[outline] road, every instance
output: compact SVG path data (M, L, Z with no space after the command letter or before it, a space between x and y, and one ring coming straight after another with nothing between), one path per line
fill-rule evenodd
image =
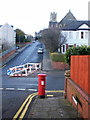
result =
M13 117L20 107L27 97L29 95L35 92L37 92L38 86L38 80L37 75L34 75L26 77L11 77L7 76L7 72L8 68L13 67L15 66L24 64L29 62L32 63L42 62L43 58L43 54L38 54L37 51L39 47L42 47L42 45L41 43L37 41L38 42L33 43L22 52L20 53L13 59L4 66L2 70L2 87L0 88L2 91L2 115L4 119L7 118L13 118ZM64 75L63 71L57 72L49 71L47 74L47 80L46 89L49 90L63 90L64 88Z

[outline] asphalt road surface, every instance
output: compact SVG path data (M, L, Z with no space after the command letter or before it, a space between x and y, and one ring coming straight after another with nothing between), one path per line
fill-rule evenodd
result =
M43 58L43 54L38 54L37 52L38 48L42 47L42 45L41 43L37 41L38 42L33 43L22 52L19 54L13 59L4 66L2 70L2 86L0 86L1 87L0 90L2 90L2 116L4 119L7 118L13 118L13 117L17 111L20 107L27 97L29 95L35 92L37 92L38 86L38 81L37 74L31 75L33 76L23 77L10 77L7 75L7 71L10 67L14 67L15 66L24 64L30 62L28 63L33 63L42 62ZM64 72L62 71L49 71L47 72L46 89L49 90L63 90L64 88Z

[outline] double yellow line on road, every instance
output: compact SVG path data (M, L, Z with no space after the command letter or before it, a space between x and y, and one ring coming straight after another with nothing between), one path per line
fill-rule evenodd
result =
M16 120L18 117L18 120L22 120L24 117L27 111L30 104L32 100L37 94L37 91L36 93L30 94L23 103L15 115L14 114L13 120ZM64 93L64 90L54 90L52 91L46 91L46 93L52 93L59 92ZM54 96L52 95L47 95L50 96Z
M16 120L17 118L21 120L23 119L24 116L24 117L26 112L27 112L27 109L28 109L29 105L31 103L32 100L37 95L37 93L34 93L28 96L24 102L19 109L13 118L13 120ZM22 113L21 113L22 112ZM18 117L19 117L19 118Z

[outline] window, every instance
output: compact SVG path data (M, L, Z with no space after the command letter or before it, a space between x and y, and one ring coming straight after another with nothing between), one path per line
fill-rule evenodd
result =
M73 46L74 45L69 45L69 48L72 48Z
M81 39L85 38L84 37L84 32L81 32Z
M85 32L85 38L88 39L88 32Z
M63 45L63 52L65 52L65 45Z
M69 38L72 38L72 32L69 32Z
M79 37L79 32L76 32L76 39L80 38Z

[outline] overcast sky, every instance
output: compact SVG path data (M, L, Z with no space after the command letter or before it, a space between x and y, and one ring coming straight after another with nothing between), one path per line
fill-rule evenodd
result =
M50 18L50 13L52 12L56 12L57 14L57 20L58 22L67 14L70 9L71 11L78 21L79 20L88 20L88 4L89 0L0 0L0 24L2 25L6 23L7 23L14 26L14 29L18 28L25 32L27 34L35 35L34 34L34 33L39 31L40 30L48 27L48 25Z

